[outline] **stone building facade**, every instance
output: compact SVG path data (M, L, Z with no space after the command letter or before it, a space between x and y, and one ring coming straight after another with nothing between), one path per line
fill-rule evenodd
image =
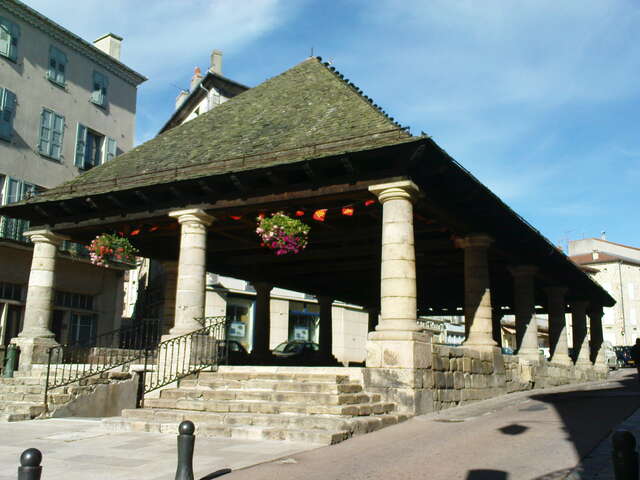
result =
M591 274L616 300L616 306L604 308L603 324L604 340L609 342L614 346L633 345L640 334L640 327L638 323L640 319L640 248L611 242L601 238L590 238L569 242L569 254L572 260L580 265L587 266L594 270Z
M137 87L145 78L120 62L120 37L109 34L89 43L17 0L5 0L0 6L0 205L11 204L72 179L132 148L134 141ZM79 257L80 248L63 241L60 270L55 297L54 331L59 341L71 341L95 335L120 323L122 271L98 269ZM20 331L26 297L26 291L33 247L23 234L28 228L28 222L0 216L0 337L4 346Z

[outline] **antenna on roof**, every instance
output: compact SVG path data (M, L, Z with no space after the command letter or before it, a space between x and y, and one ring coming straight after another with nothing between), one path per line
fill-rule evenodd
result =
M314 48L312 45L310 52L310 57L313 57L314 55Z

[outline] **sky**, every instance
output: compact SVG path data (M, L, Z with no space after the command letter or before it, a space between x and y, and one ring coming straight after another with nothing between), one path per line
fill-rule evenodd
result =
M633 0L229 0L26 0L27 4L89 41L110 31L124 37L121 61L150 79L138 89L136 137L138 144L153 138L172 113L179 90L187 89L195 66L207 70L212 49L223 49L223 75L251 87L296 65L312 53L323 57L415 135L425 131L447 152L556 245L566 246L568 240L605 235L608 240L640 247L640 79L640 2Z

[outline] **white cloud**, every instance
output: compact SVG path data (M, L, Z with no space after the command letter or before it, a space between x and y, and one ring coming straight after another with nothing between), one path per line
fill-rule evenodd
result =
M202 64L213 48L221 48L227 55L240 51L249 44L286 21L295 10L289 4L285 9L284 0L179 0L111 0L107 3L102 0L67 1L29 0L28 5L41 12L71 31L90 41L110 31L123 37L122 62L150 78L147 89L164 88L170 82L174 83L199 64L205 70L209 65Z

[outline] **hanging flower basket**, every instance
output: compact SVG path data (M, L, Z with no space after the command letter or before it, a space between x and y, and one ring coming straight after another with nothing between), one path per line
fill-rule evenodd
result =
M132 268L136 267L136 255L138 251L125 237L115 234L103 234L96 237L91 243L88 248L91 261L95 265L107 267L115 265Z
M275 254L279 256L289 254L298 254L307 246L310 227L299 220L291 218L282 212L278 212L271 215L271 217L258 218L258 220L256 232L262 241L261 245L274 251Z

